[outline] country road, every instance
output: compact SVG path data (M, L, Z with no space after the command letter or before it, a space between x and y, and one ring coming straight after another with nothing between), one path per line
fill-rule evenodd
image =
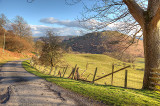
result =
M104 105L100 103L89 99L80 95L74 93L68 90L66 90L56 85L46 81L43 79L27 72L21 65L22 61L12 61L3 65L0 70L0 106L97 106L102 105L100 106Z

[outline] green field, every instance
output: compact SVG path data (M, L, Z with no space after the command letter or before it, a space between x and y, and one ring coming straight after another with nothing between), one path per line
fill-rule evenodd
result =
M29 72L34 74L45 79L46 80L54 83L62 87L73 91L87 97L101 102L107 104L105 105L123 106L159 106L160 104L160 97L158 92L145 90L126 89L120 87L116 87L107 85L97 85L80 81L73 80L71 79L61 78L50 75L43 74L29 64L29 61L25 61L22 63L24 68ZM73 54L72 56L74 57Z
M56 75L57 75L59 71L63 72L63 67L65 67L68 65L69 67L65 75L65 77L68 77L71 72L72 68L75 67L76 63L79 68L79 73L82 74L85 70L85 73L81 76L84 78L86 78L91 72L91 74L87 79L87 80L92 81L94 72L96 67L98 68L97 74L96 77L97 78L112 72L112 65L113 63L116 64L115 67L115 71L123 67L124 67L124 63L116 59L110 57L106 55L98 54L65 54L63 58L63 62L58 65L62 67L61 68L59 67L56 71ZM126 66L131 64L131 68L127 68L128 72L128 88L133 88L140 89L142 86L143 77L144 71L143 72L144 66L144 59L142 58L138 58L134 64L130 63L126 63L125 67ZM114 74L113 81L113 85L115 86L119 86L123 87L124 85L125 74L125 70L123 70L119 72ZM100 84L105 84L110 85L111 83L111 76L109 76L107 77L102 79L95 82L95 83ZM86 71L86 65L88 62L88 67ZM49 70L44 73L48 74L49 72ZM53 75L55 70L52 71L54 72L50 73ZM40 66L42 70L43 70L43 67Z

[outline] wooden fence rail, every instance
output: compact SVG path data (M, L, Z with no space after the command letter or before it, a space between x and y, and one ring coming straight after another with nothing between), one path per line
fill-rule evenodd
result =
M150 84L149 88L153 90L160 91L160 69L152 69L152 72L150 72L150 78L149 76L150 80Z
M113 74L114 73L116 73L120 71L130 67L130 66L131 65L127 66L118 70L108 74L94 80L95 81L99 80Z
M94 83L97 71L97 67L96 66L95 72L93 78L92 83Z

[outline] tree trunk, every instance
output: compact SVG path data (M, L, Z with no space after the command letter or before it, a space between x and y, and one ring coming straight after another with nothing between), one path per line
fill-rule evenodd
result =
M50 75L53 69L53 68L52 57L50 62L51 68L49 74Z
M51 65L51 68L49 74L50 75L53 69L53 65Z
M54 76L56 75L57 67L58 66L55 67Z
M156 26L154 26L150 24L145 24L144 28L143 29L143 39L144 47L145 63L145 69L143 83L143 89L151 89L149 88L150 84L151 80L148 78L151 77L150 71L151 73L152 69L160 69L160 28L159 30L160 26L160 22L158 22Z

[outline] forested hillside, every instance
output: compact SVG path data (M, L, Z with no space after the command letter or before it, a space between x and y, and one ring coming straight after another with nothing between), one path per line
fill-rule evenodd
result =
M33 44L34 46L33 42L31 29L29 25L27 23L23 18L24 17L18 16L16 16L14 20L12 22L9 20L7 18L4 14L1 14L0 17L0 48L3 48L3 52L5 50L9 50L9 51L21 53L24 52L29 52L33 51ZM8 24L10 25L7 25Z
M105 53L109 54L116 53L121 53L125 50L124 54L125 53L136 56L137 57L143 57L143 42L140 40L135 40L133 45L132 45L127 49L126 49L131 43L133 39L129 36L123 34L115 31L105 31L101 32L95 32L87 34L86 35L73 38L71 38L68 40L64 41L64 43L68 46L66 47L71 47L73 51L77 51L82 53L83 52L87 53L100 54Z

